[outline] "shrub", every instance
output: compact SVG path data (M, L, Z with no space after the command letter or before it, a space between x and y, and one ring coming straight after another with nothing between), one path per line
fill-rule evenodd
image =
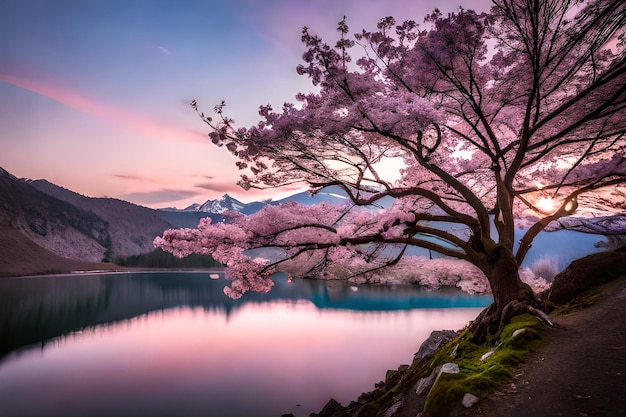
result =
M548 281L552 281L554 278L561 270L560 263L556 258L552 257L546 257L544 256L534 262L530 268L536 277L540 277Z

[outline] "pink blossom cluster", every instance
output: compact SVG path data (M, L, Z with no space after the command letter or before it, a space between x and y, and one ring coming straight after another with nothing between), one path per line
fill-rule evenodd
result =
M216 107L217 119L200 114L211 130L212 141L235 155L242 173L239 184L245 188L266 188L305 182L314 193L328 186L340 186L349 198L349 205L337 207L288 204L267 208L250 217L233 214L226 224L201 223L197 230L168 231L154 244L181 257L193 252L208 253L229 266L233 283L230 293L236 297L249 289L267 291L271 272L290 263L303 265L303 275L336 275L341 272L376 273L400 265L407 246L419 246L474 265L489 278L490 285L502 283L508 298L516 296L521 285L519 273L508 264L520 265L538 233L560 218L574 215L589 195L611 207L611 196L626 184L626 56L624 4L618 0L592 0L576 1L494 0L489 14L462 9L444 16L438 10L425 17L425 29L411 19L400 23L390 16L380 20L375 30L356 32L352 38L345 18L338 24L338 41L330 45L304 27L302 35L305 51L296 72L309 78L316 92L296 95L297 104L285 103L280 110L268 105L260 107L261 122L248 128L238 128L224 113L224 101ZM247 259L246 250L274 247L281 256L261 263ZM378 167L387 157L403 161L399 179L389 179ZM524 221L527 229L520 242L515 242L515 230ZM390 207L383 202L394 199Z

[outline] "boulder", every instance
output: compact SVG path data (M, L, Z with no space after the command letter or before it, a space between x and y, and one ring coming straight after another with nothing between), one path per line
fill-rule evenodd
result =
M574 261L563 271L556 276L547 296L547 300L552 303L558 305L566 304L578 296L589 290L606 283L622 275L626 274L626 246L615 250L593 254Z
M414 356L414 360L418 360L431 355L456 337L458 333L452 330L438 330L431 332L430 336L422 343L418 351Z
M442 374L456 374L460 373L460 369L457 363L446 363L441 366L438 374L435 380L433 385L436 385L440 378Z

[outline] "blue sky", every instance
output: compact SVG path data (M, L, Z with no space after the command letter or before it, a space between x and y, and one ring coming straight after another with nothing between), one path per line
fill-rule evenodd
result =
M14 175L34 179L43 178L87 196L119 198L150 207L184 206L228 193L246 202L279 194L275 191L248 193L235 186L238 176L233 159L226 151L211 145L202 122L187 104L195 98L206 113L222 99L227 101L228 114L240 125L249 125L258 121L257 106L269 103L277 106L312 88L306 78L298 76L295 71L304 50L299 40L304 25L334 43L336 23L346 14L351 30L373 29L379 18L392 14L399 22L410 18L419 22L436 6L446 13L462 6L486 11L487 0L456 1L408 0L226 0L0 0L0 165Z

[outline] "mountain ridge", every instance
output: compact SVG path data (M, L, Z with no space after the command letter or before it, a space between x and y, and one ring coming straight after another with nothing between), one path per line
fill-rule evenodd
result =
M339 186L328 187L314 194L304 191L279 200L254 201L250 203L244 203L226 194L221 198L190 206L184 209L152 209L118 199L88 197L54 184L46 180L33 180L18 178L0 167L0 275L21 275L63 269L59 266L69 260L95 263L152 252L154 238L163 234L165 230L175 228L195 228L201 218L211 217L214 222L226 221L225 210L234 210L246 215L254 214L267 205L276 205L289 201L309 205L325 202L331 204L343 204L347 202L347 196ZM615 240L626 234L626 213L622 212L616 215L581 218L565 218L551 224L546 230L566 229L595 234L616 235ZM393 199L387 198L376 206L389 207ZM85 267L74 263L74 268L80 269ZM26 266L38 262L38 267ZM67 265L64 270L72 270Z
M341 204L347 202L347 196L339 186L330 186L312 195L309 191L300 192L278 200L273 200L253 201L249 203L244 203L232 197L227 193L221 197L216 199L209 199L202 203L194 203L182 209L178 209L173 207L160 208L156 210L171 212L202 213L221 214L227 211L236 211L246 215L254 214L267 205L279 205L287 201L295 201L301 204L308 205L316 204L323 201L332 204Z
M235 210L247 215L255 213L268 204L274 205L290 200L310 205L323 201L338 203L346 200L335 193L320 192L314 197L306 192L276 201L256 201L244 203L226 194L220 198L183 209L153 209L117 199L88 197L42 179L35 180L17 177L0 167L0 276L13 276L46 273L67 272L78 269L110 269L116 266L108 262L116 258L149 253L154 250L152 241L166 230L174 228L196 227L201 218L211 217L214 222L226 220L222 214L227 210Z
M76 269L93 268L90 264L111 258L110 235L105 221L96 215L41 192L28 183L18 179L12 175L4 175L4 169L0 176L0 275L21 275L35 273L62 271L68 263L72 263Z
M112 256L131 256L149 252L153 250L153 239L165 230L175 226L161 217L155 210L145 207L136 205L119 199L109 198L99 198L87 197L45 180L27 180L30 184L40 191L89 212L93 213L107 222L112 241L111 248Z

